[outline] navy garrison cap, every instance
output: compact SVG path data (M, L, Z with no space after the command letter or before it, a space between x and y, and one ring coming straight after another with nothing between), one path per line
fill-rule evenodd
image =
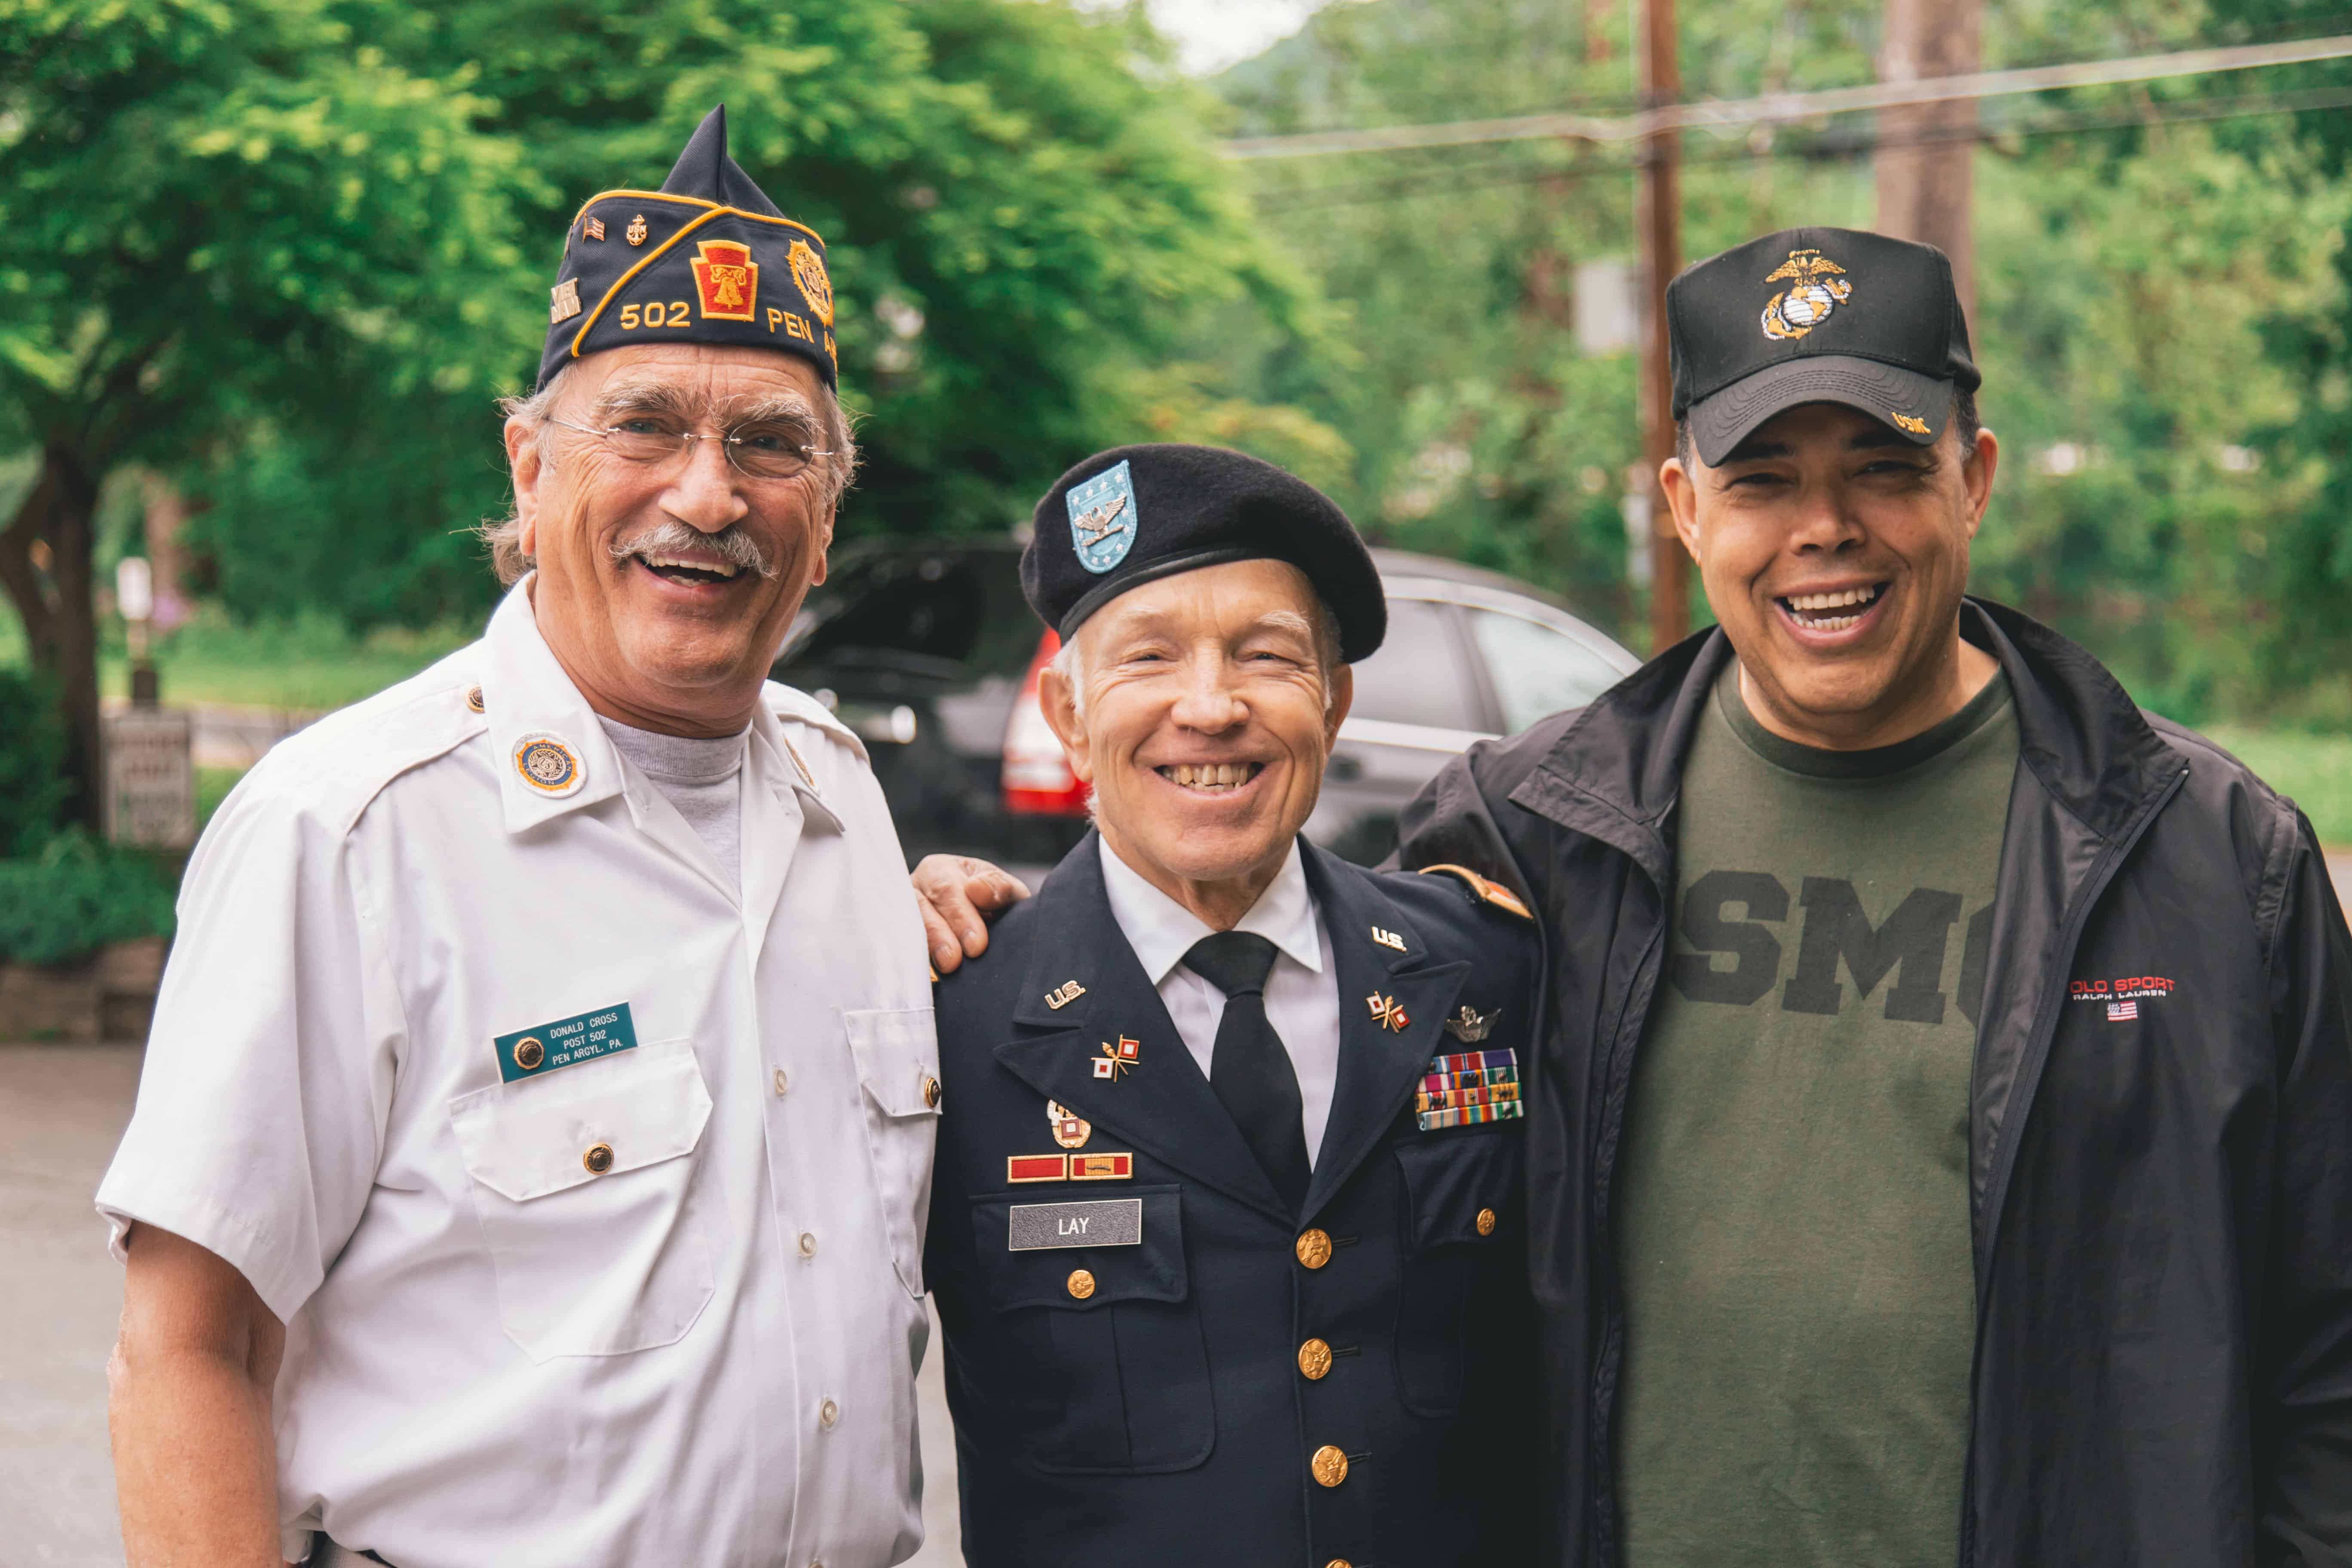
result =
M1289 563L1304 574L1339 625L1341 662L1358 663L1380 647L1387 625L1381 579L1366 547L1345 513L1323 493L1273 464L1228 449L1179 443L1121 447L1089 457L1067 471L1038 504L1020 569L1024 593L1034 610L1066 641L1098 609L1127 590L1176 574L1233 562L1266 558Z
M1687 423L1700 458L1716 467L1753 430L1786 408L1816 401L1856 407L1917 445L1933 445L1948 425L1955 388L1973 393L1981 383L1948 258L1933 247L1864 231L1807 226L1777 232L1693 265L1670 283L1665 295L1673 367L1672 415Z
M572 221L551 302L551 324L537 379L541 388L563 366L588 353L633 343L685 342L748 345L796 353L811 361L829 388L837 384L834 298L820 236L787 218L729 155L723 104L699 123L659 192L613 189L589 198Z

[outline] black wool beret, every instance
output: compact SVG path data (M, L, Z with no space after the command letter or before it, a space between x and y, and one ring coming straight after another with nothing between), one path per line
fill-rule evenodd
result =
M1339 622L1341 662L1358 663L1378 649L1386 633L1386 610L1381 581L1367 548L1346 514L1323 493L1276 466L1236 451L1181 443L1121 447L1088 457L1064 474L1037 505L1020 570L1024 595L1033 609L1066 642L1087 618L1121 593L1157 579L1213 565L1259 558L1285 561L1301 570Z
M613 190L590 197L572 223L551 300L550 320L537 384L543 388L560 369L589 353L642 342L694 342L771 348L805 357L830 388L837 384L834 297L822 239L814 230L787 218L728 153L724 105L719 105L698 124L660 191Z

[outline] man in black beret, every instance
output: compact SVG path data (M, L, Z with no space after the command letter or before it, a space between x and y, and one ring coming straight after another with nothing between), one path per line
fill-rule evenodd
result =
M945 1331L967 1560L986 1568L1069 1563L1261 1568L1520 1563L1531 1549L1518 1063L1531 1027L1536 941L1522 910L1473 876L1366 873L1300 839L1352 690L1349 666L1380 646L1386 611L1376 568L1346 516L1317 490L1262 460L1210 447L1142 445L1098 454L1068 471L1038 505L1022 574L1029 602L1064 642L1040 685L1043 708L1077 775L1092 786L1096 829L935 993L945 1093L926 1271Z

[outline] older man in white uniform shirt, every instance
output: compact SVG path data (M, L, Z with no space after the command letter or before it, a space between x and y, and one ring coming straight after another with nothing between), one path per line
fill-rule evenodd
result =
M850 450L836 401L821 241L782 217L730 160L717 113L698 130L664 190L592 198L569 234L539 390L508 421L518 515L494 540L518 582L478 645L280 745L225 804L193 860L134 1119L99 1197L129 1267L112 1411L125 1538L133 1564L381 1561L404 1568L730 1564L883 1568L919 1543L912 1377L927 1335L919 1261L940 1086L921 931L895 834L858 742L811 699L762 681L785 629L823 568ZM646 299L699 306L648 340Z

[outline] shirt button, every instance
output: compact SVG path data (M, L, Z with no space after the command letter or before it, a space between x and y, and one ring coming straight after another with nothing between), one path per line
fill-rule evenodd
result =
M799 1235L797 1245L800 1255L805 1258L814 1257L817 1246L816 1239L813 1233L803 1232Z
M837 1405L833 1399L826 1399L822 1404L819 1410L819 1419L821 1427L829 1431L835 1426L839 1417L839 1409Z
M1336 1488L1343 1482L1349 1471L1349 1460L1344 1452L1336 1446L1326 1445L1318 1448L1310 1458L1310 1469L1315 1480L1324 1488Z
M593 1174L600 1175L609 1171L614 1163L614 1153L609 1143L599 1142L591 1146L583 1153L583 1166Z
M1491 1235L1496 1227L1497 1218L1496 1211L1491 1208L1481 1208L1475 1217L1475 1227L1478 1235L1483 1237Z
M779 1098L786 1094L788 1088L788 1079L785 1070L778 1067L773 1073L773 1083L774 1092Z
M1310 1338L1300 1346L1297 1355L1297 1363L1301 1373L1310 1381L1318 1381L1328 1374L1332 1365L1333 1356L1328 1342L1318 1338Z
M1319 1269L1328 1262L1332 1249L1331 1239L1327 1232L1319 1228L1311 1228L1297 1237L1294 1248L1298 1262L1309 1270Z

